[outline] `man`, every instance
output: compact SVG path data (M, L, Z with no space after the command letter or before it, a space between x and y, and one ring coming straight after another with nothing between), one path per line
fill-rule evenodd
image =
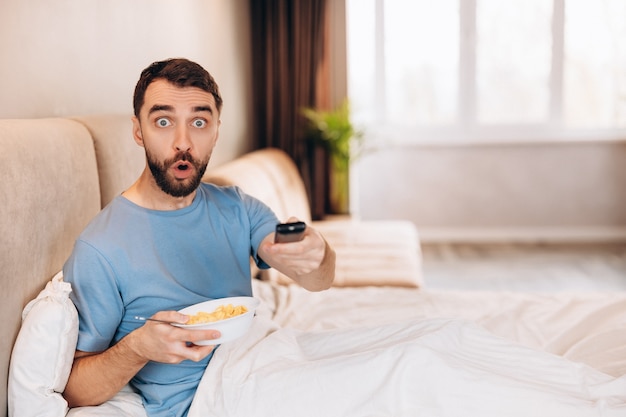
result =
M249 259L251 254L259 266L276 268L309 290L318 291L328 288L334 278L334 252L315 228L307 227L303 240L292 243L275 244L273 235L278 220L268 207L234 187L218 187L200 182L219 135L222 100L216 83L209 73L196 63L181 58L154 63L143 71L135 89L133 127L134 141L146 151L146 167L136 182L102 210L76 241L73 253L64 266L64 277L73 287L72 298L79 312L80 326L76 356L64 395L71 407L99 404L108 400L128 382L141 393L148 416L185 416L201 377L213 354L214 346L197 346L192 342L220 337L219 332L182 329L168 324L136 321L135 316L152 316L158 319L183 323L189 318L175 311L184 307L208 299L251 294Z

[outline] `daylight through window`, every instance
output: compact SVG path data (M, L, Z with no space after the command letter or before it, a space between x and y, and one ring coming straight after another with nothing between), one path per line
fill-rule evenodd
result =
M347 0L348 86L354 122L365 128L368 134L391 141L511 139L626 138L626 0Z

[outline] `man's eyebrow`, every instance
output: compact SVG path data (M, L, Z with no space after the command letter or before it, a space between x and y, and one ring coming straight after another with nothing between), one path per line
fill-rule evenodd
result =
M160 111L173 111L173 106L167 105L160 105L156 104L151 107L148 114L149 115L155 112Z
M174 107L170 105L164 105L154 104L150 109L148 115L160 111L172 112L174 111ZM193 112L203 112L205 111L211 113L212 115L214 111L212 107L207 105L201 105L199 106L194 106L192 109Z
M193 109L194 112L201 112L206 111L212 114L213 114L213 108L210 106L197 106L193 107Z

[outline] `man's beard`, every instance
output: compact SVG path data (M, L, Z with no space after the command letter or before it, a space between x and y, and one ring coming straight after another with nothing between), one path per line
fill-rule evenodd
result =
M197 161L187 152L179 152L176 156L161 163L150 155L150 153L146 150L147 163L154 178L160 189L166 193L174 197L184 197L195 191L199 185L206 170L208 163L208 157L206 161ZM168 169L178 161L185 161L192 165L195 169L195 175L183 181L180 181L172 177L168 177Z

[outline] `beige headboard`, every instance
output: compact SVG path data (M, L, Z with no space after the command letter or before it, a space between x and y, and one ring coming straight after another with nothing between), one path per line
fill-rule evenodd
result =
M294 216L308 223L311 221L310 207L305 187L297 167L293 161L284 151L274 148L266 148L246 154L241 157L210 170L205 174L203 181L221 185L238 185L246 192L262 201L274 210L280 221L286 221L289 216Z
M130 186L139 176L145 165L145 154L143 149L136 144L132 136L132 126L131 115L122 114L118 115L95 115L79 117L75 119L85 125L90 132L93 139L100 176L101 208L109 203L112 199Z
M73 246L76 237L100 209L100 196L97 169L92 140L87 129L76 121L64 119L39 119L35 120L0 120L0 229L2 236L0 240L1 279L0 288L0 393L0 416L5 416L7 404L7 378L11 351L21 323L21 312L26 303L36 296L50 278L61 269Z

